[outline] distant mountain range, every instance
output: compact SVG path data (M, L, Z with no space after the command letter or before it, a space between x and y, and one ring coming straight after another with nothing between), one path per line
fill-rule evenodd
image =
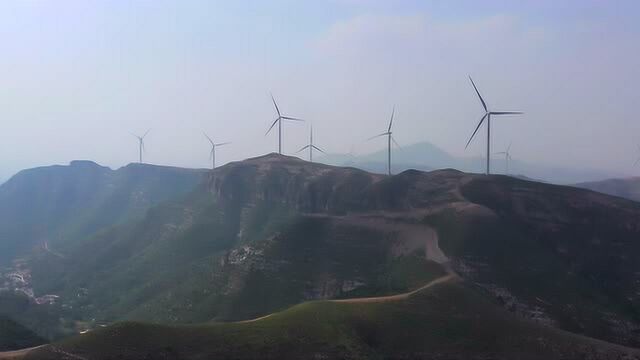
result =
M428 142L421 142L400 148L394 148L392 154L392 169L394 174L410 169L414 169L426 171L450 168L472 173L484 173L486 168L486 157L475 156L467 157L455 157ZM558 184L571 184L581 182L600 180L620 176L610 172L587 168L556 166L532 163L521 161L516 158L510 162L510 175ZM318 161L332 165L341 166L351 166L378 173L387 173L387 153L386 149L369 154L356 156L352 154L330 154L318 158ZM494 173L505 174L506 164L503 157L496 155L492 159L492 168Z
M630 177L632 178L613 179L609 179L601 181L578 183L575 186L595 191L636 201L640 201L640 177Z
M640 273L640 203L572 187L546 184L497 175L485 176L444 169L426 173L414 169L389 177L353 168L335 167L274 154L227 164L209 172L136 165L114 171L87 163L25 171L0 189L21 216L6 209L2 216L24 224L17 228L36 228L44 219L48 229L90 229L91 234L64 239L20 255L22 260L0 271L6 280L7 292L29 282L34 297L16 296L4 300L16 320L52 337L89 331L85 334L33 353L34 358L64 358L64 352L87 358L191 358L261 356L306 357L368 357L373 354L401 354L409 359L434 349L444 358L513 358L526 353L533 359L589 357L606 360L606 354L637 354L626 347L640 347L640 309L636 274ZM115 206L104 206L102 200L122 191ZM174 324L207 322L211 325L169 327ZM111 324L131 320L156 323L164 326L133 323ZM3 237L0 241L15 245L21 238ZM225 325L220 322L245 321L266 316L263 320ZM435 279L439 285L417 291ZM36 243L46 232L27 238ZM346 302L315 301L332 299Z

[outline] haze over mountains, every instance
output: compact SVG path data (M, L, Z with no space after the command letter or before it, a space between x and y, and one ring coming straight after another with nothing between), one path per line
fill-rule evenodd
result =
M151 206L189 191L200 181L205 172L201 170L184 169L140 164L131 164L117 170L112 170L89 161L75 161L66 166L53 166L31 169L22 171L0 186L0 265L35 246L46 248L47 244L59 247L66 243L72 243L101 229L141 215Z
M636 201L640 201L640 177L629 177L631 178L613 179L609 179L601 181L591 182L587 182L576 184L576 186L611 195L622 197Z
M410 169L429 170L450 168L473 173L484 173L486 168L486 156L480 154L461 157L454 156L428 142L422 142L393 149L393 158L392 167L394 174ZM557 184L572 184L580 182L595 181L626 176L616 172L587 168L580 166L571 167L521 161L515 154L509 165L511 175L520 176ZM376 152L362 155L346 154L331 154L319 157L317 161L340 166L352 166L379 173L386 173L386 150L381 150ZM505 174L506 164L503 155L493 155L492 160L492 173ZM517 143L512 151L517 154ZM495 149L497 153L503 149Z
M0 360L200 360L209 359L640 360L640 177L640 122L636 121L640 72L640 0L521 1L353 0L309 1L283 0L41 1L3 0L0 9Z
M640 346L637 289L640 204L586 190L526 181L509 177L466 174L452 169L427 173L411 170L389 177L346 168L311 163L295 158L273 154L229 164L207 172L135 164L113 172L90 162L26 171L0 187L0 193L21 211L19 219L46 219L47 228L66 234L49 242L47 247L19 246L2 273L6 290L0 294L3 309L16 320L52 339L90 330L91 335L55 345L34 358L53 358L61 356L55 349L89 357L120 356L133 359L156 354L185 358L208 355L227 356L248 351L297 357L318 353L363 356L377 352L390 354L402 341L379 332L385 327L409 330L424 336L404 339L406 357L422 353L425 339L432 339L445 357L492 356L506 359L522 350L540 359L582 353L634 352L559 331L566 331L634 348ZM237 321L262 317L309 300L391 296L417 289L433 280L448 278L442 284L385 305L305 305L250 325L174 328L124 324L102 330L102 326L125 320L170 324ZM2 245L38 244L42 233L2 237ZM474 322L456 309L470 307L462 298L472 299L484 321ZM279 338L282 326L319 339L316 343L300 338ZM346 333L306 320L309 316L331 319L337 327L354 329ZM152 335L136 349L121 345L141 331ZM440 308L440 313L415 313L424 301ZM436 338L428 324L435 322L450 335ZM497 339L504 330L512 335L505 344L482 337L486 333ZM209 343L228 342L226 347L213 348L199 341L205 333ZM251 343L255 335L271 339L267 345ZM243 333L230 342L223 333L237 331ZM546 339L542 349L530 341L537 336ZM91 206L74 207L79 199L91 200ZM468 347L453 346L461 337L469 340ZM423 322L410 325L410 317L422 317ZM281 352L293 344L299 353ZM5 211L6 220L18 218Z
M398 173L410 169L429 170L450 168L473 173L481 173L485 171L485 156L480 154L458 157L451 154L428 142L420 142L393 149L392 162L393 173ZM569 167L529 162L519 160L517 156L517 143L514 147L514 159L510 161L510 174L557 184L571 184L598 181L614 178L622 178L629 176L619 172L586 168L582 166ZM350 153L346 154L334 153L316 155L316 161L337 166L351 166L378 173L386 173L386 150L381 150L370 153L362 154ZM504 175L506 168L504 157L500 155L493 155L492 160L492 171ZM0 168L0 184L9 179L11 174L3 174ZM307 159L307 152L296 154L300 158Z

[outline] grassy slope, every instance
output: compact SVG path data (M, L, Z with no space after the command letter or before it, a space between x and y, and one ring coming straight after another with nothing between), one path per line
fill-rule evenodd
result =
M251 248L261 254L241 264L230 263L228 252L235 244L227 240L236 238L237 224L225 220L214 208L204 212L185 233L169 237L148 229L163 229L162 223L168 218L175 219L182 210L159 214L158 207L148 214L144 222L128 228L118 228L87 243L85 249L79 249L77 256L71 257L73 271L54 271L56 264L47 263L48 284L54 291L58 285L79 318L95 318L108 321L125 318L161 322L198 322L204 319L246 319L266 314L303 301L316 291L316 284L338 284L344 280L358 279L368 285L340 295L349 297L377 295L408 291L444 273L440 266L425 259L419 252L393 258L388 255L391 242L388 234L356 225L334 222L332 218L296 216L283 218L278 216L262 223L268 228L279 222L277 234L262 242L249 241ZM88 296L74 296L78 288L88 288Z
M43 339L24 327L5 316L0 316L0 351L6 351L19 349L36 346L45 343L44 339Z
M530 309L541 309L561 328L614 342L636 346L640 343L634 330L640 320L640 303L636 294L636 274L640 247L637 224L638 206L633 202L604 196L576 189L522 181L505 177L477 178L462 188L464 195L473 202L485 206L494 212L495 216L471 216L454 212L447 212L431 217L426 221L438 228L442 240L441 245L445 252L474 271L465 275L476 282L494 285L507 290ZM512 310L518 312L517 305Z
M270 358L287 359L310 358L390 358L471 359L575 359L579 358L600 359L617 359L623 354L638 356L636 351L518 320L461 282L440 284L399 301L374 303L339 303L327 301L307 302L255 322L170 327L135 323L121 323L32 352L26 359L56 359L64 352L93 359L188 359L223 358Z
M635 321L638 301L625 297L632 288L620 282L632 280L639 252L633 239L637 239L636 216L630 220L617 217L638 214L638 205L606 200L605 204L594 203L587 191L520 181L504 177L477 177L446 171L427 174L410 171L376 182L363 173L339 169L321 169L323 175L310 182L305 170L313 165L280 159L287 162L265 171L248 163L220 168L221 174L214 178L212 187L193 194L197 203L167 204L153 208L142 221L107 231L89 242L69 259L72 263L68 273L56 277L83 320L94 318L106 321L129 319L158 322L199 322L212 319L233 320L256 317L311 298L309 293L332 280L364 280L369 286L340 296L366 296L404 291L437 275L440 269L414 255L390 260L389 247L397 235L351 224L345 226L333 222L330 215L360 211L393 212L400 221L425 222L438 228L442 249L457 262L483 262L473 281L505 287L521 302L541 307L564 329L624 344L634 344L633 334L613 332L607 316L611 313L624 320ZM439 206L463 201L458 194L458 185L471 178L471 182L461 189L467 199L483 206L495 215L490 217ZM244 246L262 253L240 265L229 262L230 253ZM416 210L429 207L439 209L424 220ZM89 288L88 297L78 297L73 291L82 287ZM320 213L315 216L298 216L303 211ZM166 229L184 229L168 236ZM261 173L269 175L255 183ZM619 258L620 253L628 255L626 260Z

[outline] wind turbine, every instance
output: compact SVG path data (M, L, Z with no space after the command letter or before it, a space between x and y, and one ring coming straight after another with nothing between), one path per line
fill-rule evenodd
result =
M278 153L282 155L282 120L299 121L304 121L304 120L297 118L282 115L276 102L272 94L270 94L275 108L278 116L274 121L268 130L265 134L265 137L277 123L278 125Z
M392 142L397 146L400 148L400 146L393 137L392 134L392 130L391 132L395 111L395 107L394 105L392 112L387 132L374 136L368 139L367 141L371 140L378 137L387 136L388 146L388 174L391 175L391 144Z
M149 129L144 133L145 134L141 136L131 133L131 135L132 135L138 139L139 143L139 163L140 163L144 162L142 160L143 153L145 149L144 144L144 139L147 135L149 133L150 129Z
M311 123L310 134L310 140L309 144L301 148L297 153L298 153L306 149L309 149L309 161L313 163L313 151L314 149L326 154L325 151L324 151L313 144L313 126Z
M475 84L470 76L468 76L480 100L485 111L485 113L479 122L475 130L471 136L464 149L466 149L482 124L486 117L487 121L487 142L486 175L490 174L490 149L491 145L490 130L490 123L492 115L510 115L523 114L523 112L515 111L490 111L487 106L485 102L481 96Z
M504 155L505 157L505 164L506 162L505 169L505 175L508 175L509 173L509 162L510 162L512 158L510 152L510 150L512 143L510 143L506 150L507 151L497 152L493 154L496 155Z
M225 145L230 144L230 142L218 143L214 143L212 139L203 131L204 136L207 138L211 145L210 157L212 160L212 169L215 169L216 165L216 160L215 153L216 147Z

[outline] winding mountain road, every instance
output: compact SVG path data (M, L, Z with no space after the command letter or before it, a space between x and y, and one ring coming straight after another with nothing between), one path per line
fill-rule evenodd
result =
M408 298L412 295L419 292L423 291L438 284L454 280L459 278L458 276L450 272L449 274L438 278L415 290L405 293L398 294L385 296L375 297L359 298L341 299L329 300L330 302L343 303L374 303L395 301L404 300Z
M19 359L21 358L29 352L33 350L34 350L46 345L40 345L40 346L23 349L12 351L0 352L0 359L3 360L8 360Z

